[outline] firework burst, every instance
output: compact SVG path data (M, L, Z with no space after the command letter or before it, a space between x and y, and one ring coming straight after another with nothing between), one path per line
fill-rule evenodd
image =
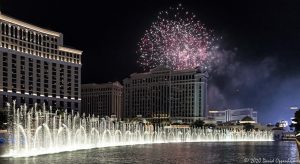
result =
M214 37L212 31L205 28L205 26L197 20L195 14L191 13L186 10L179 4L176 8L171 7L166 11L159 12L157 19L145 33L138 44L139 48L137 52L140 56L138 62L145 70L154 68L160 65L164 65L172 69L177 70L199 67L207 69L210 69L215 59L216 58L212 50L216 48L215 43L218 39Z

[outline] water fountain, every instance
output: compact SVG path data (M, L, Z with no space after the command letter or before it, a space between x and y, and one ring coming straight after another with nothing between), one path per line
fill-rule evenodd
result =
M109 118L100 118L93 115L81 116L77 113L71 112L71 113L47 110L45 106L39 111L36 106L28 110L26 105L16 109L14 103L9 113L9 130L8 128L9 137L7 149L7 153L3 156L21 157L26 156L33 156L43 154L55 153L60 152L111 146L116 146L142 144L179 142L221 142L244 141L273 141L273 134L268 131L250 131L222 129L180 128L168 128L140 123L129 123L118 121L113 121Z

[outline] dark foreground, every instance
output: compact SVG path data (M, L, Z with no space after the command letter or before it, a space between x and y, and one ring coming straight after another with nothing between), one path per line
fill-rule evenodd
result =
M0 163L13 164L46 164L59 163L68 164L79 163L83 164L88 163L88 164L95 163L272 163L273 160L276 163L292 163L299 162L299 157L296 142L292 141L285 142L281 141L279 142L235 142L213 143L177 143L163 144L141 145L104 148L67 152L56 154L43 155L34 157L20 158L0 158Z

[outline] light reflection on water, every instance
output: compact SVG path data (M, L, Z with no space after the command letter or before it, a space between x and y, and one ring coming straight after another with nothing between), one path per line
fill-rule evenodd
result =
M0 158L0 163L15 164L46 164L61 163L65 164L82 163L139 163L247 163L263 160L278 160L299 161L299 157L296 143L292 141L288 142L235 142L213 143L177 143L136 145L132 146L110 147L77 151L52 154L22 158Z

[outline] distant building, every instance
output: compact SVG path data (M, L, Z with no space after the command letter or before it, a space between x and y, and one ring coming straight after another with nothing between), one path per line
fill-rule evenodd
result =
M206 117L207 113L207 83L208 73L201 73L198 69L176 70L172 70L162 67L158 67L148 72L131 74L130 77L123 80L124 88L124 118L133 118L139 116L141 116L149 121L156 122L169 121L190 123L198 119Z
M221 111L214 110L210 110L208 116L209 119L213 119L216 123L220 123L229 122L240 121L247 116L251 117L257 124L257 111L254 111L253 108L243 108L241 109L229 109Z
M81 59L82 51L77 50L72 48L68 48L63 45L63 34L42 28L13 18L0 13L0 108L5 107L6 103L16 100L16 105L18 106L25 103L31 107L34 103L50 105L54 108L66 109L78 111L80 108L81 97L80 99L81 71Z
M82 84L82 104L81 113L91 114L98 115L101 117L107 116L111 117L111 116L115 117L119 119L121 118L122 98L122 94L123 86L118 82L112 82L114 83L109 82L111 83L97 84Z
M277 121L276 126L280 128L284 128L288 127L288 121L282 120L278 122Z
M239 119L239 123L244 124L251 124L258 123L251 118L253 117L247 116L246 116L240 120Z

